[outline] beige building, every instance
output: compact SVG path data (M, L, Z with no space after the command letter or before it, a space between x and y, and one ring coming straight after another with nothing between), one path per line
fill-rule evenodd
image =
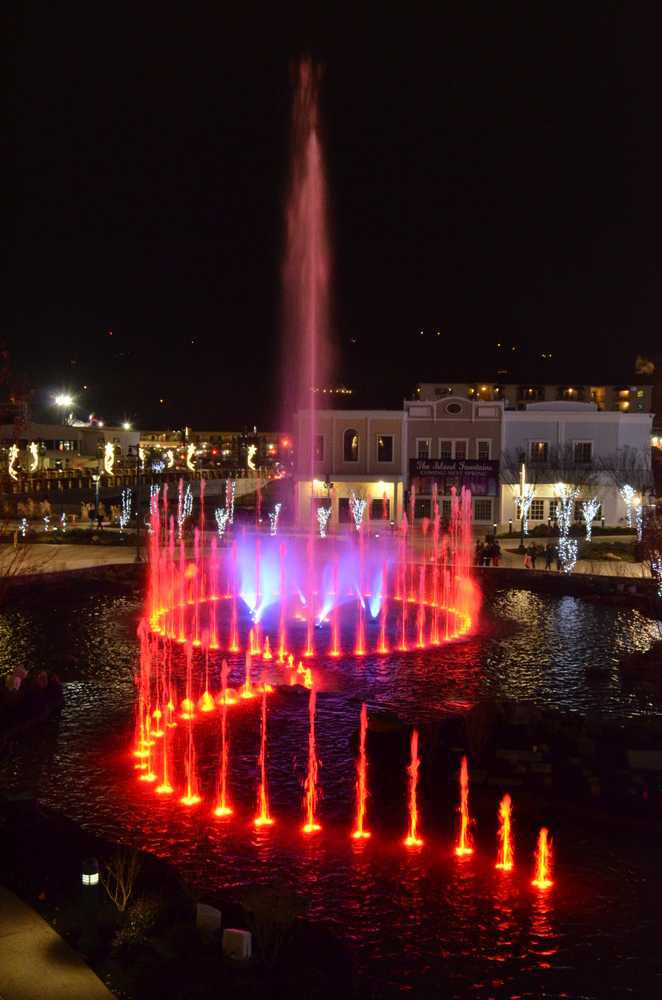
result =
M315 412L315 427L311 429L310 410L297 413L297 455L295 479L296 520L307 525L318 506L330 506L332 522L337 525L351 522L350 498L353 494L368 501L366 516L370 521L399 521L402 512L405 484L405 413L400 410L320 410Z
M442 519L450 514L451 488L467 487L472 491L473 521L478 525L492 525L500 520L499 503L499 460L502 448L504 403L498 401L486 402L451 395L428 401L405 401L409 488L415 490L415 518L432 517L432 488L436 485Z
M618 411L624 413L651 413L653 386L644 384L598 384L575 383L495 382L490 380L461 382L451 380L435 382L421 382L416 388L416 401L433 401L453 397L478 401L502 401L506 409L525 409L528 404L540 402L555 402L594 403L598 411Z

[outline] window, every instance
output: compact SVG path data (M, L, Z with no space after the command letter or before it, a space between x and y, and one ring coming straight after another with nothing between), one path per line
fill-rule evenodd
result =
M390 500L386 498L375 498L371 500L370 518L373 520L390 520Z
M482 522L492 522L492 500L484 498L474 499L474 520Z
M314 442L314 457L316 461L324 461L324 435L315 435Z
M427 438L416 438L416 455L418 459L429 459L431 450L431 439Z
M530 444L530 461L533 463L543 463L547 461L548 455L548 442L544 441L532 441Z
M446 411L450 414L457 414L461 412L462 408L461 404L454 402L452 402L446 405Z
M592 460L592 441L574 441L574 458L575 464L590 464Z
M540 521L544 520L544 500L540 499L535 499L531 502L528 519L532 521Z
M491 457L491 439L477 440L477 459L483 461L488 461Z
M338 503L338 519L339 523L346 524L351 523L352 519L349 498L339 498Z
M453 442L450 440L445 440L441 439L439 445L439 455L440 459L452 459L453 453Z
M431 514L431 499L423 497L421 498L416 498L414 515L417 520L425 517L430 518Z
M393 462L393 435L377 435L377 462Z
M343 458L345 462L354 462L358 461L358 451L359 443L358 434L355 429L350 428L344 432L343 445Z
M454 456L456 460L466 460L467 456L467 442L463 440L456 440L455 445Z
M555 498L549 501L549 519L553 521L557 521L557 510L558 502Z

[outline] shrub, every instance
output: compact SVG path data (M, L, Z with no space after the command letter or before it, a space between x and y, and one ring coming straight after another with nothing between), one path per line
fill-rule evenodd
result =
M114 936L112 946L114 953L129 953L144 945L149 935L155 928L159 920L162 908L159 900L147 897L140 897L133 902L126 912L126 918L123 925Z

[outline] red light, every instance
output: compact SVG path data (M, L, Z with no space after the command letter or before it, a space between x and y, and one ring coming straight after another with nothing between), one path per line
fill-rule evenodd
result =
M288 448L290 445L290 443L288 439L283 439L281 442L281 446L284 448Z
M212 449L212 455L215 456L218 454L218 453L217 449Z

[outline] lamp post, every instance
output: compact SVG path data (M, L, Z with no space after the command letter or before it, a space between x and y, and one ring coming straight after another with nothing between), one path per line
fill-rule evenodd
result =
M99 905L99 886L100 880L98 859L94 857L83 859L81 867L81 904L83 919L83 930L80 941L81 948L85 953L93 951L97 943L98 936L97 929Z
M101 474L98 470L97 474L93 473L91 477L95 485L95 516L98 517L99 511L100 483L101 478Z

